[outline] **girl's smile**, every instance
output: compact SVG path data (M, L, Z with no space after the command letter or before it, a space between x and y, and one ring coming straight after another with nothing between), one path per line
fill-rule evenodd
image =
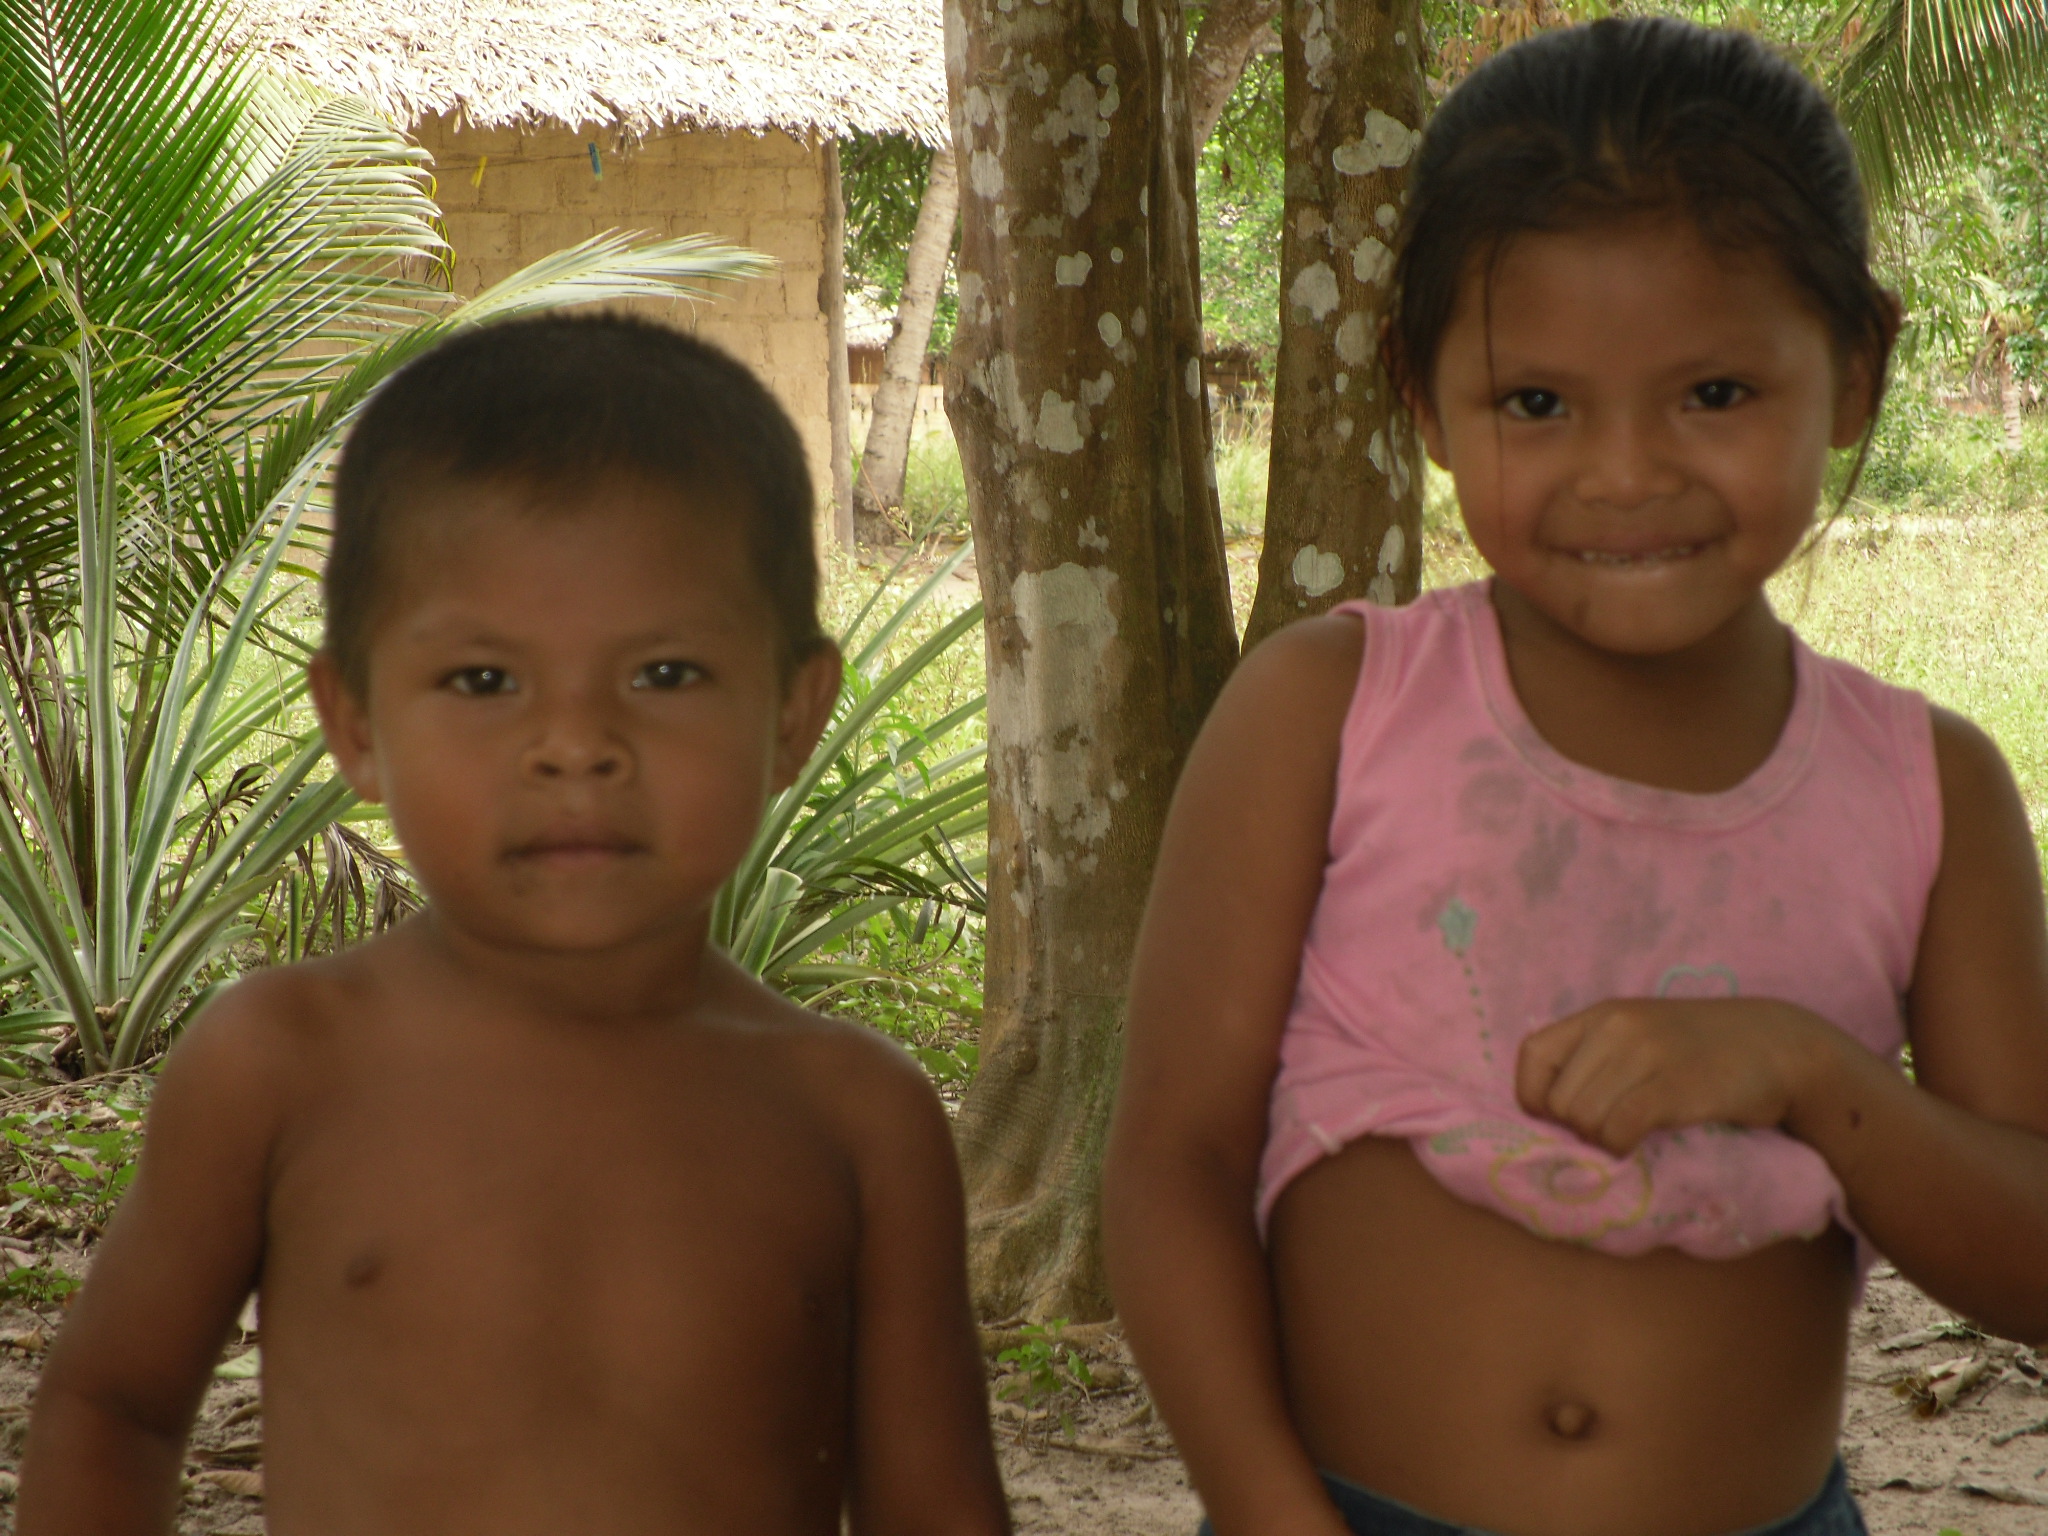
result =
M1808 533L1832 449L1855 443L1869 415L1868 367L1843 360L1828 327L1769 257L1716 249L1682 216L1518 236L1488 272L1476 263L1440 344L1429 398L1412 401L1432 460L1453 472L1465 521L1482 556L1539 615L1599 649L1631 655L1666 655L1699 644L1762 599L1762 586Z

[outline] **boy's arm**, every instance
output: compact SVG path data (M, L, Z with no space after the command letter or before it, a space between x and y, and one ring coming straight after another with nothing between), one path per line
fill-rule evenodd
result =
M173 1530L185 1437L230 1328L258 1274L262 1249L266 1170L280 1112L276 1035L257 1014L261 999L279 989L263 982L244 983L211 1007L172 1052L155 1089L139 1171L97 1251L88 1277L51 1352L36 1394L22 1473L17 1530L20 1536L159 1536Z
M1217 1531L1339 1536L1343 1528L1292 1419L1282 1383L1278 1327L1268 1265L1254 1225L1254 1192L1279 1050L1326 861L1342 727L1359 677L1364 635L1356 618L1305 620L1270 637L1245 658L1211 712L1174 793L1135 960L1122 1073L1104 1177L1104 1236L1110 1282L1137 1358Z
M923 1071L903 1053L861 1041L869 1060L854 1088L855 1150L860 1204L860 1242L853 1313L852 1462L847 1480L853 1536L1006 1536L1010 1529L990 1434L984 1368L966 1283L963 1195L949 1125Z

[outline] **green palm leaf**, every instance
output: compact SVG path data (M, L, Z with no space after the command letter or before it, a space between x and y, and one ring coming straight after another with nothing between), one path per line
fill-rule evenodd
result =
M55 1016L69 1020L88 1069L133 1063L208 965L249 932L252 907L353 802L344 784L319 777L320 742L292 734L289 716L303 693L304 642L275 628L285 583L303 578L301 516L322 494L335 445L365 398L396 368L454 331L572 303L703 296L712 283L765 272L764 258L703 239L607 234L552 256L464 304L445 292L445 252L421 152L359 104L262 76L221 50L217 0L0 0L0 978L32 981L38 1006L16 1012L1 1044ZM790 915L769 904L754 934L764 954L786 947Z
M78 297L94 347L100 435L131 485L154 487L200 520L199 545L215 558L241 541L247 526L205 527L205 514L229 510L193 493L187 478L214 442L250 432L307 397L358 354L447 300L424 154L359 104L263 77L219 47L222 7L214 0L0 0L0 142L13 142L29 203L54 215L59 231L40 243L44 261ZM76 317L47 309L18 339L0 417L21 428L0 441L0 542L8 553L7 587L34 599L67 578L70 553L68 491L51 469L77 440L76 397L58 384ZM167 569L160 561L126 573L127 606L148 606L135 584ZM189 577L194 562L168 530L156 543ZM169 504L147 509L162 526Z
M1910 184L1931 180L1981 146L2013 102L2048 86L2048 0L1851 0L1842 13L1843 27L1857 37L1834 82L1838 108L1856 146L1867 186L1881 205L1892 206Z

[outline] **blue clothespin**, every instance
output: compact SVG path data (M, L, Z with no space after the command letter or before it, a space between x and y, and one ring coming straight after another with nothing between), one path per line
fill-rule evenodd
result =
M594 179L601 180L603 175L599 147L595 141L589 141L587 146Z

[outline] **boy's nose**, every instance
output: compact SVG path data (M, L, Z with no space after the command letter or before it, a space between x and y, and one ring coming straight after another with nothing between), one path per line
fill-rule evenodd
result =
M610 779L624 776L630 764L630 754L625 744L587 709L567 708L555 711L527 752L525 767L530 774L545 779L582 778Z

